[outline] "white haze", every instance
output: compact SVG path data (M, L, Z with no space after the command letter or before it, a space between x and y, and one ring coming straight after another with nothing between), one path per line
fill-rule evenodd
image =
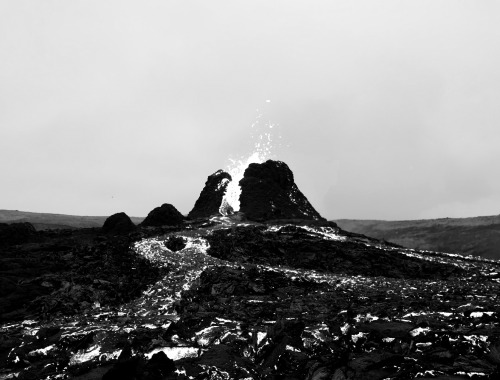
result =
M282 144L274 149L273 156L286 162L294 173L297 185L321 214L328 218L406 219L484 215L500 213L500 177L495 174L500 162L500 107L500 25L498 21L500 3L493 1L430 0L344 1L166 1L19 0L0 2L0 208L87 215L107 215L121 211L140 217L165 202L174 204L182 213L190 212L208 175L230 164L229 158L245 158L253 152L252 125L261 115L262 122L279 125Z

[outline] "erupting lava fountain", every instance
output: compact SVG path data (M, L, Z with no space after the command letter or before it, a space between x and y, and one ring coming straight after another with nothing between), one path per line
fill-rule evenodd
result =
M221 212L226 209L225 205L231 206L233 212L239 211L240 207L240 199L241 189L238 182L243 178L246 168L253 163L262 163L269 159L273 158L273 138L272 129L278 125L269 122L265 124L264 131L256 134L252 135L252 139L255 141L252 153L247 158L237 159L229 159L230 163L227 167L227 172L231 175L232 181L228 184L221 206ZM256 121L251 126L254 130L258 128L262 114L259 114Z

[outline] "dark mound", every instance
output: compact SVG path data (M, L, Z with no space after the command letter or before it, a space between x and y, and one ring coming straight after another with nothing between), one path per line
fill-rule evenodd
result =
M112 215L106 219L102 228L102 231L109 234L121 234L128 233L134 230L136 226L131 220L125 212L121 212Z
M174 225L179 225L184 221L184 217L173 205L165 203L160 207L158 207L152 210L141 224L143 226L151 226Z
M324 220L294 183L293 173L284 162L269 160L261 164L250 164L244 173L244 177L239 183L241 188L240 203L240 211L244 213L248 219L258 221L274 219L303 219Z
M310 234L307 229L297 226L289 226L281 228L279 232L269 231L263 226L249 226L214 231L207 239L211 245L207 254L224 260L274 266L285 265L296 268L324 271L348 275L381 276L395 278L414 278L441 279L464 274L460 268L447 264L422 260L399 253L353 241L345 241L326 240L321 237Z
M204 187L199 197L190 213L188 215L189 218L204 218L219 213L219 209L228 184L232 179L230 175L222 170L219 170L208 177Z
M33 240L36 236L36 231L34 227L31 223L25 222L23 223L11 223L13 224L0 223L0 245L5 244L16 244L28 242Z

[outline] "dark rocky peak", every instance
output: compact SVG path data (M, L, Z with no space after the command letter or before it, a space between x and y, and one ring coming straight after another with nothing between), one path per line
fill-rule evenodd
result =
M240 211L244 213L248 219L258 221L274 219L299 219L324 220L298 188L294 181L293 173L285 163L280 161L269 160L260 164L254 163L249 165L245 171L243 179L239 183L241 188L240 203Z
M173 225L177 225L182 224L185 218L173 205L165 203L161 207L157 207L151 211L145 219L141 224L141 226L154 226Z
M218 215L227 186L232 179L230 174L222 170L218 170L207 178L207 180L203 189L193 208L188 215L188 217L193 219L198 218L205 218L217 213Z
M106 220L103 225L102 230L104 233L111 234L125 234L133 231L136 227L127 214L122 212L111 215Z

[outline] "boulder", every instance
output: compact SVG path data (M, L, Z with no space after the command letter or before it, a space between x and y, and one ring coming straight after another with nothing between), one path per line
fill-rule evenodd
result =
M0 244L19 244L28 242L33 241L37 234L34 227L31 223L25 222L20 223L14 223L10 224L4 223L0 223Z
M106 219L102 228L102 232L109 234L125 234L130 232L134 230L136 226L131 220L127 214L123 212L121 212L112 215Z
M141 224L143 226L151 226L174 225L178 225L182 223L185 218L173 205L165 203L160 207L158 207L152 210Z
M218 170L207 178L207 180L203 189L193 208L187 216L192 219L199 218L205 218L215 214L219 214L219 209L221 206L222 202L227 186L232 179L229 173L222 170Z
M272 219L301 219L324 220L320 215L313 207L294 182L293 173L285 163L280 161L269 160L260 164L254 163L249 165L245 171L243 179L239 183L241 188L240 203L240 211L244 213L249 220L262 221Z

